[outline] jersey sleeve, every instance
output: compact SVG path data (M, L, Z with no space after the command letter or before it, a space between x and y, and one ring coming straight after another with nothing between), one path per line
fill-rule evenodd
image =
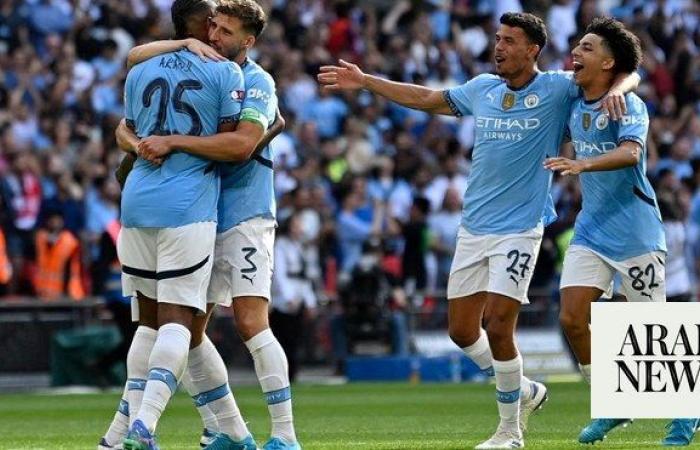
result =
M458 117L461 117L465 115L472 115L473 109L473 105L477 97L480 87L484 87L486 76L480 75L459 86L452 88L443 90L443 96L450 108L453 114Z
M220 93L219 101L220 111L219 123L225 123L238 120L242 107L245 91L245 87L243 75L241 69L235 63L220 63L222 66L221 72Z
M642 100L635 96L627 94L626 98L627 108L627 114L623 116L619 121L617 140L618 145L625 141L629 141L637 143L644 149L648 132L649 120L646 107Z
M135 86L136 84L135 79L136 77L134 68L128 72L124 88L124 115L126 124L131 130L135 130L135 111L132 103L135 98Z
M274 81L269 77L258 75L248 79L245 97L242 105L241 120L247 120L259 124L266 131L270 123L268 115L271 106L276 107L274 103L275 89Z
M569 100L575 99L581 96L581 91L574 79L574 73L571 71L566 71L559 70L551 72L553 88L564 95L563 96Z

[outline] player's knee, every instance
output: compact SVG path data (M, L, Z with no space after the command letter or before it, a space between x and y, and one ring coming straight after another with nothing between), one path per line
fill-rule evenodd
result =
M514 339L513 332L513 327L509 322L498 317L491 317L487 323L485 328L490 344L500 344Z
M559 316L559 321L562 328L567 335L568 336L573 335L577 335L583 333L588 325L587 321L569 312L562 310Z
M458 347L462 348L467 347L474 344L478 340L480 336L480 330L471 331L471 330L460 329L451 326L449 329L449 335L451 339Z
M262 317L258 314L248 314L245 313L236 315L236 328L239 335L243 341L246 341L268 328L269 328L267 321L264 317Z

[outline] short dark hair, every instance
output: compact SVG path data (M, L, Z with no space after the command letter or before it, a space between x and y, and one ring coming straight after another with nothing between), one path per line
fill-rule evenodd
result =
M591 33L600 36L603 40L603 44L612 54L615 61L613 69L615 74L622 73L630 73L636 71L640 64L642 59L642 52L639 38L630 31L620 22L611 18L600 17L594 19L585 30L585 34Z
M257 38L263 31L267 22L267 17L261 6L253 0L220 0L215 12L238 18L241 22L244 30L252 34Z
M188 37L187 26L187 21L195 15L212 9L212 3L207 0L175 0L171 7L171 17L174 27L176 38L181 39Z
M524 31L531 43L538 45L540 49L538 53L538 56L547 43L547 32L546 27L542 19L530 13L526 13L506 12L500 18L500 23L507 26L520 28Z

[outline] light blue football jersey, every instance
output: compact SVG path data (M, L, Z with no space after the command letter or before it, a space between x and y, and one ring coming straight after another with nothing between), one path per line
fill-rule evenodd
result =
M577 159L593 158L614 150L621 142L630 141L640 144L643 152L637 165L613 171L586 172L579 175L582 189L583 203L582 209L577 218L572 243L585 246L613 260L620 261L654 251L666 251L664 230L655 194L646 176L646 143L649 121L646 107L641 99L632 92L626 95L627 114L618 121L609 120L603 112L598 110L599 102L585 102L582 97L575 102L569 122L569 128Z
M125 87L126 120L131 124L139 137L175 134L203 136L216 134L219 123L236 120L241 110L244 88L243 73L234 62L205 62L190 52L183 50L157 56L135 66L128 74ZM216 221L220 182L217 166L209 160L174 150L160 167L138 158L128 178L122 196L122 222L125 227L178 227L202 221Z
M222 187L218 207L218 232L222 232L232 228L242 222L255 217L261 217L275 219L276 207L273 178L273 155L269 145L250 160L239 164L221 164ZM243 109L252 108L268 119L268 123L272 124L275 120L278 101L276 94L274 81L268 73L252 60L246 59L242 66L246 89L243 104Z
M472 156L472 166L464 199L462 224L471 234L505 234L522 232L534 228L541 223L548 225L557 218L550 193L551 175L542 165L545 158L558 155L572 103L579 95L579 89L574 83L570 72L548 71L538 72L528 84L516 90L509 88L503 79L495 75L483 74L460 86L444 91L444 97L455 115L473 115L475 120L475 143Z

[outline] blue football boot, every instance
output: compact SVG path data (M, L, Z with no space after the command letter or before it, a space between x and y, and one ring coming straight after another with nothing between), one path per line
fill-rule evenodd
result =
M136 420L129 430L123 444L123 450L160 450L157 445L155 437L146 427L141 420Z
M263 446L263 450L301 450L301 447L298 442L289 443L277 437L273 437Z
M228 435L224 433L215 433L215 439L203 449L208 450L257 450L257 444L251 435L249 435L241 441L235 441Z
M666 425L668 432L666 436L662 441L662 445L667 446L687 446L692 442L694 435L700 421L700 419L675 419Z
M602 441L611 430L619 426L625 427L633 421L630 419L595 419L581 431L578 441L583 444L594 443L597 441Z
M206 428L204 428L201 435L200 440L200 447L204 448L213 442L216 437L216 433L210 431Z

